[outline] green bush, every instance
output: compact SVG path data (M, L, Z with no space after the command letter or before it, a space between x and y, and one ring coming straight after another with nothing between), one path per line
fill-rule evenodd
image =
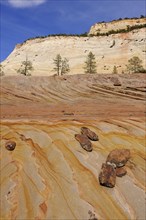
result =
M146 69L143 68L139 70L139 73L146 73Z
M113 72L111 73L115 74L118 74L117 67L115 65L113 68Z
M130 74L130 72L135 73L140 73L141 71L145 71L142 65L142 61L139 57L135 56L134 57L128 60L128 65L126 65L128 73L129 72Z

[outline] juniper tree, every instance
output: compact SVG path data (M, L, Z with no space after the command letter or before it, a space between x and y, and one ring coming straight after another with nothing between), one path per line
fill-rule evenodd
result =
M32 62L28 60L27 56L25 61L22 61L22 63L20 69L17 70L17 72L26 76L30 76L31 75L30 72L31 71L34 69L32 65Z
M88 52L90 53L87 55L87 58L85 62L85 68L84 66L85 72L85 73L89 73L92 74L97 72L96 69L96 65L95 56L92 52Z
M128 60L128 65L126 65L127 67L127 71L129 72L136 73L141 72L142 68L143 70L142 61L139 57L135 56L134 57Z

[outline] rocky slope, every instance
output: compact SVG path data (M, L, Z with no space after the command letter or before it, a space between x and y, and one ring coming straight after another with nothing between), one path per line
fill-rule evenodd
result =
M126 29L134 26L137 25L137 26L140 25L146 24L146 18L142 18L140 19L129 19L115 20L111 22L105 22L97 23L91 27L88 35L97 35L99 32L99 34L103 33L107 33L112 30L117 31L122 29Z
M0 129L1 141L0 149L1 155L0 169L1 175L0 181L1 187L1 198L0 215L1 219L13 219L20 220L33 219L38 220L51 219L62 220L66 219L71 220L76 219L95 220L118 220L141 220L145 218L145 162L146 158L145 151L145 82L145 75L123 75L118 76L108 75L88 75L79 75L59 77L42 77L4 76L1 80L1 131ZM116 178L116 184L114 188L108 188L100 185L98 179L102 164L106 161L107 155L115 148L122 149L129 149L131 154L130 158L126 165L127 175L125 176ZM88 127L98 135L100 141L92 142L94 151L88 152L83 149L75 138L75 134L79 134L83 126ZM15 149L10 152L6 146L7 141L14 141L16 145ZM117 86L117 82L122 86Z
M34 68L32 75L52 75L56 73L53 70L54 67L53 60L59 52L62 57L66 57L69 61L70 67L70 74L79 74L84 73L84 63L88 54L91 50L95 54L96 58L97 66L97 73L112 73L114 65L116 66L119 73L125 72L126 66L125 66L130 58L134 56L138 56L143 62L143 67L146 68L145 57L146 53L145 46L146 40L145 36L146 28L136 29L126 33L112 34L108 36L90 36L90 34L96 35L99 28L102 34L113 29L122 29L128 26L127 25L131 26L145 24L146 20L144 17L143 19L133 19L118 21L107 23L102 23L94 25L91 29L88 37L66 36L55 36L43 38L38 38L29 40L22 44L17 45L14 50L3 63L4 71L5 75L11 75L18 74L17 71L21 66L21 62L25 60L27 56L32 63Z

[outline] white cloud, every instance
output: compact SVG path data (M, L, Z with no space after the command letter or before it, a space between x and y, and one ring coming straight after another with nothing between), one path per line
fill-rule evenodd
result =
M8 0L8 3L12 6L18 8L23 8L36 6L42 4L46 2L46 0Z

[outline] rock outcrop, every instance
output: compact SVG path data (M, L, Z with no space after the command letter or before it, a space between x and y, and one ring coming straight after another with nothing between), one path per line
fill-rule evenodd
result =
M127 29L131 27L142 25L146 24L146 18L143 18L139 19L122 19L116 20L109 22L102 22L94 24L90 29L88 36L93 35L101 34L105 33L106 34L110 32L111 31L118 31Z
M22 61L26 60L26 56L31 61L34 68L34 71L31 72L32 75L52 75L57 73L53 71L54 65L53 60L59 53L62 57L66 57L69 61L70 69L70 74L80 74L84 73L84 64L86 60L87 56L90 51L95 55L97 67L97 73L112 73L115 65L118 73L125 72L127 61L134 56L137 56L143 61L142 66L146 69L145 57L146 53L145 47L146 41L145 34L146 28L135 29L126 33L111 34L108 36L96 36L97 32L100 26L101 33L102 32L110 31L112 29L116 30L124 27L135 25L142 25L146 23L146 19L144 18L142 19L133 19L97 24L92 27L87 37L71 36L52 36L44 38L39 38L27 40L26 42L17 45L13 51L2 64L5 75L18 75L17 70L20 68ZM94 35L91 37L90 35Z
M86 75L76 75L63 77L45 77L5 76L1 78L1 118L0 135L1 139L0 148L1 157L0 166L0 172L1 176L0 180L1 190L0 197L1 201L0 210L0 219L22 220L27 219L43 220L46 219L67 220L95 219L102 220L106 219L113 220L145 219L146 214L145 205L145 175L146 169L145 162L146 158L145 153L145 91L145 74L119 75L122 86L118 87L113 86L111 79L112 75ZM115 188L108 188L100 185L98 177L100 173L102 164L105 163L107 157L115 148L131 150L131 157L126 164L127 175L122 178L117 177L123 175L123 171L116 172L116 185L114 179L110 184L115 185ZM99 141L92 142L93 148L93 152L84 151L75 138L75 134L81 133L81 127L91 128L89 129L99 136ZM6 150L6 143L15 141L16 146L13 151ZM112 168L108 168L113 171L113 177L115 177L115 173ZM64 112L68 112L65 116Z

